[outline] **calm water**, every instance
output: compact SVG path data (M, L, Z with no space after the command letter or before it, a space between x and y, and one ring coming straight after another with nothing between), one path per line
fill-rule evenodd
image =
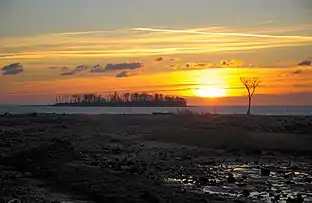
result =
M36 112L39 113L76 114L135 114L151 114L154 112L170 112L175 113L179 111L187 110L191 111L195 113L214 113L214 108L209 106L187 107L148 107L64 107L42 106L0 106L0 114L4 114L5 112L9 112L12 114L23 114ZM252 114L263 115L312 115L312 107L280 107L260 106L256 106L252 108ZM217 114L242 114L246 113L247 107L241 106L224 106L216 108Z

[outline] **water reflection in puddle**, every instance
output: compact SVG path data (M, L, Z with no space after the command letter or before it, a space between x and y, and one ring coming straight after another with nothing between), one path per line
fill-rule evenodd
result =
M261 176L261 167L258 165L252 165L244 164L246 165L232 164L225 164L218 166L205 167L204 177L200 176L205 184L197 184L198 178L193 178L194 174L189 176L185 175L181 178L176 178L172 177L166 179L166 182L173 184L179 184L186 187L190 185L192 190L198 191L210 194L214 196L220 196L229 199L241 198L251 200L254 202L270 202L275 198L280 200L276 202L286 202L287 197L296 197L297 194L301 194L304 198L306 202L312 202L312 175L306 171L301 171L297 170L292 172L290 168L283 166L269 165L263 166L271 169L269 176ZM235 182L229 182L227 178L230 174L235 178Z

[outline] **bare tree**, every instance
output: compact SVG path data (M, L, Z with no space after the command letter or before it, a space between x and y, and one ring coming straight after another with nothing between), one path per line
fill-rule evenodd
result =
M251 111L251 101L256 89L261 82L258 78L251 78L247 79L243 77L240 77L240 79L243 85L244 85L248 92L248 106L247 115L250 115Z

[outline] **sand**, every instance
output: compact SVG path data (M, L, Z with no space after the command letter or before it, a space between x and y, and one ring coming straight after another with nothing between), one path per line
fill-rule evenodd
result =
M312 201L312 117L280 116L211 115L201 116L187 115L39 115L0 116L0 201L7 202L14 198L27 202L151 202L269 202L274 199L284 202L288 199L295 199L299 202L301 197L307 202ZM264 176L265 169L269 170L268 176Z

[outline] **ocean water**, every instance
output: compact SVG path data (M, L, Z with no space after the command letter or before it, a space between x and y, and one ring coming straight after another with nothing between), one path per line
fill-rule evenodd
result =
M0 105L0 114L4 114L5 112L9 112L12 114L24 114L36 112L39 113L45 113L68 114L151 114L155 112L168 113L175 113L187 110L197 114L210 113L214 113L215 111L219 114L245 114L248 107L242 106L220 106L215 109L211 106L205 106L183 107L64 107L42 106L20 106ZM259 115L312 115L312 106L308 107L284 106L285 107L269 106L253 106L252 109L252 114Z

